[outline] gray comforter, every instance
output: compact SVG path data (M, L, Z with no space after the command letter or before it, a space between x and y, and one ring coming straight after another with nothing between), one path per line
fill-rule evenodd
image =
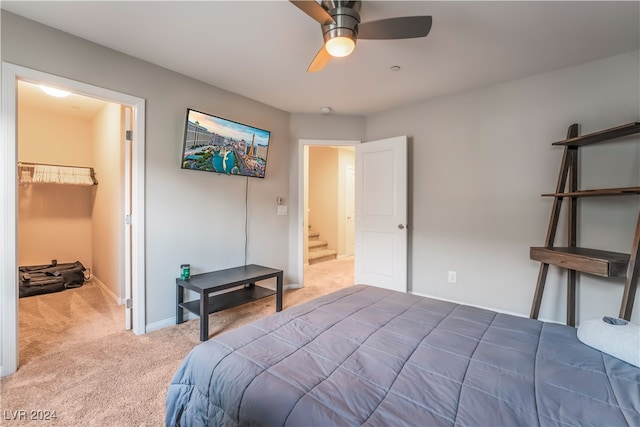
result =
M525 426L548 425L595 426L640 425L640 369L591 348L578 341L575 328L506 315L480 309L362 285L357 285L286 310L204 342L192 350L175 375L168 389L166 426L229 426L244 425L341 426L345 425L408 426Z

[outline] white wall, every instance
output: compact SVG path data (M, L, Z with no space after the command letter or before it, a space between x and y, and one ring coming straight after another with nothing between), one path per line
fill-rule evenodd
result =
M191 263L193 274L242 264L244 260L245 200L246 179L180 169L180 158L186 109L190 107L271 131L271 142L265 179L250 179L248 185L248 262L284 269L288 283L288 232L289 224L287 216L276 216L276 198L287 196L289 189L289 114L258 102L211 86L168 70L39 24L2 10L1 17L2 60L15 64L146 99L146 243L146 324L170 324L175 317L175 280L181 263Z
M48 264L54 259L61 263L80 261L86 267L90 268L92 264L92 254L91 217L95 187L48 184L35 184L18 187L18 265L37 265ZM18 160L25 162L79 166L92 166L91 125L89 121L26 105L18 99Z
M47 264L53 259L63 262L79 261L117 297L124 298L122 256L123 218L121 214L123 198L122 183L123 171L120 117L120 105L109 104L91 119L71 115L61 110L44 109L26 104L19 96L18 109L19 159L22 161L93 167L99 182L98 186L88 187L67 185L43 184L20 186L18 207L19 265Z
M320 233L320 239L328 243L327 249L338 250L338 189L338 159L339 151L336 147L312 146L309 149L309 214L308 223L311 227L311 231Z
M413 292L529 315L539 264L529 259L529 247L544 245L552 199L539 196L554 191L563 150L550 144L565 138L568 126L574 122L582 123L582 134L640 120L639 54L632 52L586 64L432 100L370 116L366 120L366 139L371 140L406 134L410 136L411 239L410 254L410 288ZM637 195L624 198L584 199L580 203L578 244L629 253L640 204ZM640 146L637 134L634 143L591 146L581 149L581 188L638 186L640 182ZM624 281L613 281L582 275L579 280L577 320L618 314ZM564 275L551 266L539 318L564 322L566 305ZM633 320L640 320L640 292L636 297ZM457 284L446 283L448 270L457 271ZM556 244L560 245L566 233L560 230Z

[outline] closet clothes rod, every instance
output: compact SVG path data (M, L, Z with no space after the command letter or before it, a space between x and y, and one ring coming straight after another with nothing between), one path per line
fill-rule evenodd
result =
M62 165L22 162L18 162L18 180L21 185L25 185L43 183L48 183L70 185L92 186L99 184L95 177L95 173L93 167L85 167Z

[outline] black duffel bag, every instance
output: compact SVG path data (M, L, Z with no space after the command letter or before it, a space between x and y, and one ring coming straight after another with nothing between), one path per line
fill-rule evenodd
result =
M51 264L47 265L23 266L19 267L19 298L36 295L57 292L70 288L74 288L82 286L85 281L85 267L79 262L58 264L57 260L53 260Z

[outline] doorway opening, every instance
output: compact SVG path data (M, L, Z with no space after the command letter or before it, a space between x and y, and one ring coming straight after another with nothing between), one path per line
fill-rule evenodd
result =
M18 84L18 208L17 229L19 277L19 348L21 365L42 356L43 352L70 340L82 340L87 338L86 330L117 329L130 326L122 323L122 308L115 308L125 303L123 209L125 196L124 175L130 168L124 164L124 145L122 141L125 106L99 99L66 92L51 92L49 87L20 80ZM88 328L80 331L79 326Z
M300 140L301 163L300 186L301 191L299 215L299 222L302 230L300 242L300 270L303 284L320 282L322 278L330 280L335 284L353 285L355 218L355 146L359 141Z
M103 279L111 283L107 287L118 301L125 304L125 328L132 329L135 334L145 334L144 233L144 117L145 100L135 97L7 63L2 63L2 132L1 137L3 186L1 195L4 207L1 219L11 232L7 233L2 249L7 256L0 261L0 286L2 321L4 326L0 332L2 364L0 370L0 376L11 375L19 366L18 328L19 324L18 267L24 259L27 264L38 256L37 251L23 254L24 244L19 244L18 236L24 237L30 233L20 229L20 225L27 225L32 218L23 217L25 224L21 223L18 216L25 204L47 200L40 188L34 200L33 187L30 194L20 192L27 189L18 185L18 162L25 153L39 163L58 165L71 162L73 167L87 160L86 152L82 155L83 147L71 144L57 149L37 144L19 148L18 131L18 102L20 94L30 93L31 86L40 84L67 91L77 96L78 101L94 102L118 117L115 133L121 140L125 123L129 125L124 148L118 147L123 160L116 171L104 169L98 175L98 182L110 174L116 176L116 185L111 178L103 181L106 186L118 187L116 198L119 209L113 222L117 235L114 252L120 258L116 272L110 271L108 265L101 267ZM86 214L95 214L98 198L95 188L83 193L76 188L73 202L84 212L85 223L75 225L69 240L82 228L91 231L91 225L86 222ZM51 122L46 126L42 120L47 118L46 108L40 105L37 109L41 117L29 125L29 130L35 132L34 140L48 141L47 130L60 124ZM95 260L84 250L85 261L96 271ZM77 128L72 127L71 134L61 138L68 141L77 137ZM74 212L60 202L56 212ZM20 109L21 119L27 119L30 114ZM40 206L40 213L47 212L47 206ZM66 150L67 158L56 157ZM101 249L91 249L92 255ZM53 231L61 227L48 227ZM107 278L112 272L115 278Z

